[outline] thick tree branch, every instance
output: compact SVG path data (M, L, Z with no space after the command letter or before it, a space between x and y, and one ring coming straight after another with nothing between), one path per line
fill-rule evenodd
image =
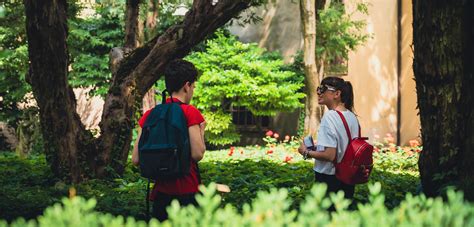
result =
M186 56L195 45L204 40L206 37L252 4L250 0L222 0L213 6L209 0L195 0L192 9L187 13L183 22L170 28L162 35L152 40L140 48L136 49L120 63L117 73L113 75L111 87L105 101L102 119L100 125L101 129L100 148L102 152L97 160L104 165L96 171L98 175L105 175L105 165L109 164L120 174L126 161L130 146L131 136L134 120L133 115L143 96L160 77L165 65L171 60Z
M191 48L200 42L204 40L205 37L213 32L218 28L222 26L239 13L250 6L250 0L222 0L213 6L210 1L195 1L192 9L186 14L186 18L182 24L174 26L166 31L156 42L153 48L146 58L139 64L132 74L132 77L136 78L138 91L140 94L144 94L153 84L158 79L165 66L171 59L183 57L188 54Z

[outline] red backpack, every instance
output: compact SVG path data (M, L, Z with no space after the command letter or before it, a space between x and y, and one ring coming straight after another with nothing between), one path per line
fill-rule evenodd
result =
M361 137L360 125L359 128L359 137L352 139L352 137L348 125L344 116L340 111L336 111L342 119L349 141L348 145L345 151L343 158L340 163L337 163L337 151L334 162L337 180L338 179L348 185L360 184L368 182L368 179L373 167L373 160L372 156L373 150L373 146L366 142L367 137Z

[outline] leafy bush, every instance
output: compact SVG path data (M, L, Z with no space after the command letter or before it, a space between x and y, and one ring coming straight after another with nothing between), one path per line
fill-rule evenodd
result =
M75 18L69 20L70 32L68 38L69 49L71 54L72 71L70 72L69 79L71 86L76 87L92 87L92 95L105 95L108 90L111 77L111 73L109 69L109 51L114 47L118 47L123 46L124 34L124 3L120 1L117 5L111 4L99 4L95 10L95 15L87 18Z
M128 167L123 177L114 181L100 180L93 180L87 181L78 185L71 185L61 181L54 176L47 164L44 156L33 156L28 159L21 159L11 154L4 154L0 156L0 191L0 218L10 221L17 217L34 218L40 214L47 207L59 201L63 197L68 195L70 188L75 188L77 195L87 198L96 198L97 202L97 210L104 211L116 215L126 215L144 219L144 210L145 180L139 177L138 170L134 167Z
M1 4L4 10L4 17L0 17L0 98L0 119L15 127L20 114L17 102L25 101L25 94L32 90L25 80L25 76L28 68L28 52L26 42L26 35L25 22L24 7L21 1L5 1Z
M222 199L216 192L214 183L201 188L202 194L197 197L199 207L189 206L181 208L175 200L168 209L170 219L161 224L165 226L252 226L256 225L271 226L365 226L472 226L474 222L474 205L465 201L462 193L448 192L448 199L444 202L440 197L435 199L418 196L407 195L399 207L389 211L384 205L384 196L380 192L380 184L370 185L370 203L358 205L357 209L352 211L347 209L350 202L344 199L342 193L331 194L328 198L325 194L326 186L318 185L312 188L304 200L299 210L291 208L287 189L278 190L274 188L267 192L260 192L254 202L244 204L243 212L239 213L233 206L227 204L223 209L220 205ZM78 197L63 199L61 204L57 204L46 209L43 215L34 220L26 221L22 218L13 221L12 226L147 226L145 222L136 220L131 217L125 218L121 216L115 217L109 214L99 213L93 210L96 203L94 199L88 200ZM334 204L336 211L331 213L327 212L327 208ZM156 219L152 219L147 225L151 226L158 226ZM4 220L0 226L6 226Z
M44 156L34 156L28 159L21 159L13 155L2 155L0 159L0 166L3 170L0 174L0 217L10 221L17 217L33 218L40 214L42 210L56 202L62 197L68 195L69 187L75 187L77 195L87 198L97 198L97 210L115 215L133 216L139 219L144 219L145 196L146 180L140 177L138 169L131 165L127 166L123 177L113 181L99 180L90 180L77 185L70 185L55 179L47 165ZM309 161L304 161L296 151L295 145L282 140L268 146L234 147L224 150L207 152L205 158L200 164L201 176L204 184L215 182L229 185L232 191L222 195L222 206L229 204L242 212L244 202L251 202L257 197L258 191L268 191L272 188L286 188L291 199L291 208L298 208L314 183L314 176L312 170L313 163ZM382 191L386 198L385 205L389 208L393 208L400 204L407 193L416 194L419 181L416 169L399 172L398 168L393 169L385 165L379 165L376 157L376 165L371 178L372 183L378 181L382 184ZM367 185L358 185L356 189L355 198L357 202L367 202L369 190ZM380 153L389 157L395 153ZM406 159L398 159L402 162Z
M206 138L211 144L220 145L230 144L239 140L239 135L232 123L232 118L228 110L233 107L245 107L253 114L257 116L272 116L281 111L290 111L301 106L300 100L305 96L299 91L303 86L302 78L296 76L296 74L288 70L284 70L284 65L281 56L274 54L265 54L265 50L254 44L245 44L240 42L233 36L225 36L222 32L218 32L215 39L207 41L205 51L192 53L187 59L194 63L202 74L197 83L195 95L192 102L202 111L208 123Z

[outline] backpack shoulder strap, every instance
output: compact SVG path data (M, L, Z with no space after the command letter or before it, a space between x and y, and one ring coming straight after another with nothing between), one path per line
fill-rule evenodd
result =
M336 110L336 111L339 115L343 122L348 138L348 145L352 139L352 138L349 127L348 126L347 122L344 116L340 111ZM360 126L359 129L360 131Z

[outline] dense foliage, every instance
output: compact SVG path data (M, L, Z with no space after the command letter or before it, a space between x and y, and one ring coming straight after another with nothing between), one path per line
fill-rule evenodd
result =
M123 45L124 39L124 17L123 4L113 5L102 5L98 4L95 10L95 14L89 17L85 18L78 17L69 21L69 33L68 40L69 50L71 57L71 70L68 78L72 87L92 87L92 95L106 95L111 77L111 73L109 69L109 51L114 47L119 47Z
M0 2L4 15L0 19L0 121L6 122L11 126L16 127L20 121L25 120L22 110L18 104L22 102L31 102L32 96L25 95L32 89L25 79L28 68L28 50L26 36L24 6L22 1L14 0ZM74 20L80 9L75 0L68 0L68 17Z
M77 195L87 198L95 198L97 201L96 210L116 215L133 216L138 219L144 219L145 194L146 180L140 177L138 169L131 165L127 167L123 177L113 181L97 180L91 180L78 185L68 185L53 176L43 156L33 156L27 159L23 159L11 154L5 154L0 157L0 188L0 219L12 220L21 216L27 219L35 218L48 206L60 201L61 197L68 196L70 187L74 187ZM281 138L266 137L267 146L237 147L231 147L227 149L207 152L205 158L200 164L201 175L204 185L214 182L228 185L232 191L222 195L222 206L228 204L240 211L244 211L244 204L252 202L257 196L260 191L268 191L274 188L285 188L291 201L290 207L296 209L300 207L314 183L314 176L311 169L314 164L310 161L304 161L296 151L297 141L285 136ZM371 178L371 183L380 182L382 192L385 196L385 204L387 208L392 209L399 205L407 193L417 194L419 183L417 169L415 164L419 153L409 154L400 149L394 152L384 150L375 154L376 166ZM368 201L369 190L367 185L358 185L356 189L355 197L357 202L364 203ZM400 169L400 165L406 166Z
M232 123L231 108L244 107L257 116L272 116L281 111L291 111L301 106L300 100L305 96L300 91L303 86L302 79L292 72L284 69L282 57L275 54L266 54L264 49L260 48L255 43L247 44L241 43L233 36L226 36L221 32L216 34L216 38L207 41L205 51L192 53L187 59L194 63L202 74L198 81L192 103L198 107L203 113L207 122L206 140L212 144L219 145L229 144L239 140L239 135Z
M399 207L392 210L387 209L384 205L384 197L380 192L380 184L370 185L369 203L359 204L356 210L348 210L349 201L344 200L342 193L325 196L326 187L321 185L314 186L305 198L300 209L294 209L290 207L291 202L288 198L288 191L284 189L273 189L269 192L263 192L251 203L245 204L242 214L229 204L222 209L220 202L222 198L216 194L215 185L211 183L207 188L201 187L202 194L197 197L199 208L191 206L183 208L175 201L168 210L170 219L160 224L153 218L149 223L138 221L131 217L125 218L121 216L116 217L94 211L96 203L95 199L85 200L80 197L64 198L61 204L56 204L46 209L44 213L36 220L25 221L22 217L12 223L12 226L116 226L220 226L252 226L256 225L271 226L392 226L472 226L474 222L474 205L464 201L462 193L448 192L448 198L445 202L440 198L433 199L422 196L413 196L409 194ZM325 210L333 203L337 211L330 213ZM6 222L0 222L0 226L6 226Z
M27 61L28 57L27 53L26 36L26 32L24 24L25 19L24 12L24 8L20 1L6 1L2 4L4 12L4 17L0 17L0 104L0 120L8 123L11 125L16 126L18 119L21 114L17 104L18 102L25 101L25 94L31 89L24 79L27 71Z

